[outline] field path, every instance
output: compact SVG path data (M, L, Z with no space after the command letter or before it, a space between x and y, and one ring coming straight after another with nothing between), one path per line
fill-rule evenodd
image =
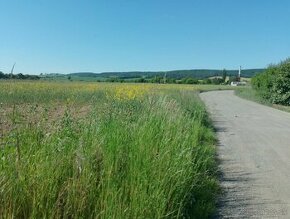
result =
M290 218L290 113L284 112L243 99L235 96L233 91L214 91L210 92L201 93L201 98L205 103L216 128L219 141L219 144L217 149L220 162L221 178L221 183L223 190L223 194L219 201L218 208L217 218Z

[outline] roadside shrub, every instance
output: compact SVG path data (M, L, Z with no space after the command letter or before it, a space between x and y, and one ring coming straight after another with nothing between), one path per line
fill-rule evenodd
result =
M253 87L261 97L271 102L272 103L286 105L290 105L290 59L286 59L286 60L277 65L272 65L267 68L265 72L256 76L252 79L252 85Z
M272 91L272 98L271 98L273 103L276 103L284 105L290 105L290 59L281 64L277 70L277 74L274 81Z
M275 76L277 73L277 67L275 66L270 66L265 72L256 76L252 79L252 84L253 88L257 90L258 94L262 97L266 99L270 99L273 87L274 79L275 81Z

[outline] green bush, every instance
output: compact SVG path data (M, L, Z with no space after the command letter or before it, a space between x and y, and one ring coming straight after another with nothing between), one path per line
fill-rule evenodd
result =
M218 77L211 79L212 83L213 84L218 85L224 83L224 80L221 78L216 78Z
M191 77L187 78L183 78L182 81L183 84L198 84L198 80L196 78L192 78Z
M278 103L284 105L290 105L290 60L287 60L287 61L281 64L277 70L277 74L274 80L272 91L272 98L271 98L273 103Z
M267 68L265 72L256 76L252 79L252 84L253 88L257 90L258 94L263 98L271 102L272 103L286 105L290 105L290 59L286 59L286 60L277 65L272 65Z
M256 76L252 79L252 84L253 88L257 90L259 95L266 99L270 99L271 98L271 94L275 77L275 76L277 73L277 67L275 66L270 66L265 72Z

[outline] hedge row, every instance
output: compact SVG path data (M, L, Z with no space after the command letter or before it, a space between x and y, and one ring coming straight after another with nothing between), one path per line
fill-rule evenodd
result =
M256 76L252 79L252 82L253 88L257 90L257 93L265 99L275 104L290 105L290 58L289 58L284 61L276 65L270 65L266 70L266 71Z

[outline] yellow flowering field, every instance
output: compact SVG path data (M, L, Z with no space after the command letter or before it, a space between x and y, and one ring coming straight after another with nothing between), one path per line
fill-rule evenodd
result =
M14 103L41 102L45 103L50 101L57 102L66 101L89 102L92 97L97 93L106 93L108 97L111 97L119 100L136 99L144 95L149 92L152 93L165 93L171 90L203 91L207 90L224 89L229 89L229 86L205 85L189 85L167 84L144 84L122 83L104 83L82 82L58 82L36 81L22 82L24 81L0 81L0 100L2 104L7 103Z

